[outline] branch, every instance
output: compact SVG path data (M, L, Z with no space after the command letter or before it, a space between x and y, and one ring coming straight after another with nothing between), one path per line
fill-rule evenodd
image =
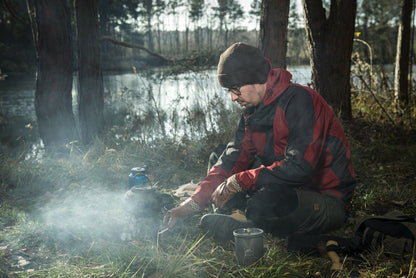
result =
M142 50L153 56L158 58L166 62L174 62L174 60L167 58L159 54L153 52L143 46L139 45L131 44L125 42L119 41L107 36L103 36L105 37L101 37L101 41L108 41L114 44L130 48L133 48Z
M103 36L100 40L103 41L107 41L113 43L113 44L118 45L125 47L137 49L144 51L150 55L158 58L165 62L177 64L179 64L183 67L195 72L197 70L187 63L185 62L191 62L191 63L197 60L198 56L191 57L187 58L177 59L171 59L163 56L157 53L153 52L145 47L141 45L137 45L124 42L120 41L117 40L107 36Z

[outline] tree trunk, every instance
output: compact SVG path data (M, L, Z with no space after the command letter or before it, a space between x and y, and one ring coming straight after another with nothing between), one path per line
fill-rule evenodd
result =
M213 27L211 23L209 23L208 26L207 30L208 34L208 39L209 51L212 51L213 49Z
M70 18L70 11L66 0L57 0L53 1L43 0L29 0L27 2L31 19L35 44L37 52L37 73L35 97L35 108L38 125L39 133L44 145L47 150L52 150L75 139L77 134L75 124L72 107L73 54L72 52Z
M322 0L303 0L305 25L309 48L311 56L310 60L312 71L312 82L313 86L326 100L334 109L339 116L345 120L350 120L352 116L351 111L350 73L350 64L354 32L354 27L357 4L357 0L331 0L330 14L326 18L326 12L322 5Z
M200 50L200 29L199 25L196 25L194 31L194 35L195 43L194 48L198 51L196 52L200 52L201 48Z
M176 43L175 54L181 53L180 52L180 34L178 28L175 31L175 37Z
M89 143L93 137L101 133L103 126L103 108L104 104L102 71L101 67L98 26L97 0L75 0L78 41L78 76L79 80L78 97L79 121L80 130L82 142L85 144Z
M152 31L151 16L148 16L147 19L147 30L148 44L149 44L148 46L151 51L154 51L154 49L153 36Z
M187 25L185 32L185 51L188 52L189 50L189 29Z
M409 72L409 62L411 30L411 16L413 9L413 0L403 0L401 8L401 12L400 23L398 31L397 45L395 65L395 76L394 83L395 101L398 107L405 108L409 101L409 80L408 76Z
M162 46L161 42L162 38L161 39L162 34L160 26L160 22L158 19L157 30L157 39L156 37L157 41L158 51L160 53L162 53Z
M223 46L228 47L229 43L228 40L229 42L229 31L227 27L225 30L224 38L225 44L225 45Z
M288 18L289 14L290 0L263 0L261 12L260 31L260 44L265 56L271 60L273 66L279 68L286 68L287 37Z

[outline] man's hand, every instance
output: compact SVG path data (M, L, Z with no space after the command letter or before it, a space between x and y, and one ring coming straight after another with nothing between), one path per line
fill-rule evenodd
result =
M235 175L233 175L217 187L216 189L211 196L212 201L216 206L220 208L224 208L226 203L236 194L243 191L239 184L238 183L235 177Z
M166 227L171 228L175 225L178 220L184 218L193 214L199 212L199 205L194 201L190 198L189 198L182 203L178 206L168 211L165 215L163 221L163 225Z

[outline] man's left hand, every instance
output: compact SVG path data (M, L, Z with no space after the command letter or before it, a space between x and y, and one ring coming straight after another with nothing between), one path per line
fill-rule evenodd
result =
M211 196L212 201L216 206L220 208L224 208L226 203L236 194L243 191L236 179L235 175L233 175L225 181L218 186Z

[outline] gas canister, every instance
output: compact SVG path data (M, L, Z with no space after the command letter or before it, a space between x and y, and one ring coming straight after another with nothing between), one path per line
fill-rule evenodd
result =
M146 166L142 166L144 167L136 167L132 168L130 173L129 176L128 189L132 188L133 187L142 187L146 186L149 182L149 179L146 174L147 171Z

